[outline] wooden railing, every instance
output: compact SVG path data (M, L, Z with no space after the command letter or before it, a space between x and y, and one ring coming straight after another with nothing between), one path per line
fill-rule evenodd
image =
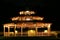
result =
M47 33L43 32L39 32L35 33L36 35L34 36L55 36L55 34L51 33L49 34L46 32ZM28 36L28 33L27 32L23 32L21 35L21 32L19 32L15 35L18 36ZM7 36L11 34L11 31L10 33L6 32L5 33L6 37ZM0 35L4 35L4 32L0 32ZM12 35L14 35L15 37L14 31Z

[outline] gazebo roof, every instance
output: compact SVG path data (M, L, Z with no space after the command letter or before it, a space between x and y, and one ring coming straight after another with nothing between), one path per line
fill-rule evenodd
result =
M28 11L20 11L19 14L22 15L28 15L35 14L35 12L33 11L26 10Z
M49 27L47 26L52 24L51 23L47 23L35 22L37 23L27 22L26 23L24 22L20 23L15 23L17 24L13 23L10 23L4 24L5 27L14 26L16 25L20 27L35 27L33 26L39 27L43 27L41 26Z
M23 21L21 20L25 21L36 20L43 20L44 18L45 17L33 16L19 16L11 18L12 20L13 21L18 20Z

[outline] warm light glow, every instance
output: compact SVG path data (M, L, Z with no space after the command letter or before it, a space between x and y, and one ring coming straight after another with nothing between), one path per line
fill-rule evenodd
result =
M19 12L20 16L15 17L11 18L12 22L10 23L5 24L3 25L4 29L4 36L7 36L5 35L10 36L10 34L13 34L13 36L18 36L19 35L20 36L25 36L22 34L27 34L29 36L40 36L40 35L44 36L45 35L48 36L46 34L47 32L49 36L51 32L53 33L52 34L58 35L57 34L57 33L50 31L52 30L50 29L51 23L48 23L42 22L44 18L45 17L36 16L34 15L34 16L30 14L34 14L36 13L33 11L28 11L30 10L27 11L21 11ZM48 28L42 32L38 32L38 28L46 28L44 27ZM24 31L23 29L25 28L29 28L29 30L25 32ZM9 28L15 28L13 29L14 31L13 32L9 31L12 30ZM17 30L15 29L17 28L22 30L20 32ZM7 27L8 28L7 32L8 30L7 34L5 31ZM37 20L37 21L36 22L36 20ZM30 29L31 29L31 30L30 31ZM34 29L36 30L33 30ZM17 35L16 35L16 34L17 34ZM43 34L43 35L42 35L42 34Z
M44 32L49 32L46 30L44 30Z
M40 20L43 20L43 18L40 18Z
M28 32L28 36L35 36L35 31L33 30L29 30Z
M29 31L33 33L34 31L35 30L31 30Z
M8 23L3 25L5 26L3 27L7 27L14 26L14 23Z
M13 20L11 21L18 20L19 17L15 17L11 19Z
M32 19L28 18L26 20L28 21Z
M21 11L20 14L23 14L23 11Z
M15 30L15 34L16 33L19 31Z
M35 20L43 20L43 17L39 17L38 15L38 17L36 16L32 18Z
M51 24L49 24L48 26L50 29Z
M37 20L43 20L43 18L39 18L41 17L37 18Z
M31 14L34 14L36 12L32 11L31 10Z
M33 11L22 11L18 13L21 14L28 15L26 14L30 15L36 13Z
M6 27L5 24L4 27Z
M10 32L12 34L15 32Z
M30 11L25 11L28 12Z
M29 30L28 32L32 33L36 32L34 30Z
M14 17L13 16L12 21L18 20L16 21L20 21L23 20L21 21L31 20L32 19L33 20L43 20L43 17L38 17L40 16L36 17L38 16L22 16L24 17L21 16L19 17ZM31 13L26 13L29 14ZM30 18L31 18L31 19L30 19Z

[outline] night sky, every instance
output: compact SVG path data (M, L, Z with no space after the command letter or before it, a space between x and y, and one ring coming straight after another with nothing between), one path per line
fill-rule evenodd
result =
M3 26L1 26L5 23L7 23L11 22L11 19L9 18L16 16L20 15L19 14L18 12L22 10L27 10L27 9L36 11L37 15L45 17L44 21L49 22L53 23L52 24L51 29L54 30L60 30L60 24L59 26L60 20L59 16L60 18L59 14L56 9L57 9L56 6L56 0L52 1L53 0L47 1L49 0L35 0L37 1L33 0L29 0L31 1L25 0L16 0L18 1L10 0L4 0L0 1L0 29L3 29ZM4 31L2 30L0 30L0 31Z

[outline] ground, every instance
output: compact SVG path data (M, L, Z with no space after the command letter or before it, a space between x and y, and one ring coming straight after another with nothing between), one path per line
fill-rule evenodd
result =
M38 40L43 39L41 40L50 39L60 39L60 38L52 37L2 37L4 36L0 37L1 40L21 40L19 39L26 40L24 39L32 40L30 39L36 40L34 39Z

